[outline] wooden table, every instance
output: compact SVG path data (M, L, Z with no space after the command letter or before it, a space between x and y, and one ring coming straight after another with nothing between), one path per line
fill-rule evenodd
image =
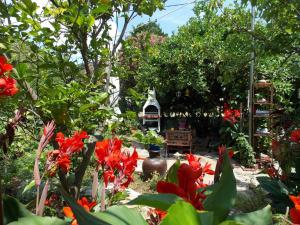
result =
M192 131L190 130L170 130L166 132L166 154L168 154L169 147L188 147L191 154L192 146L192 142L193 144L192 137Z

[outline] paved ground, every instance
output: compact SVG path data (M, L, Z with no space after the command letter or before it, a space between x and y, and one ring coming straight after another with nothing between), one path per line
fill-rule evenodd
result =
M258 183L256 179L260 170L247 170L240 166L239 164L232 160L232 163L234 168L234 172L237 183L237 188L238 192L246 194L253 194L252 190L250 189L255 189L253 188L257 187ZM214 170L216 165L217 159L217 154L215 153L208 153L204 152L199 154L194 154L199 157L200 157L200 161L203 165L207 162L211 164L211 168ZM149 155L147 150L143 149L137 149L140 158L144 158L148 157ZM175 155L171 157L166 157L168 169L169 168L170 168L176 160L176 159ZM209 184L214 182L213 181L213 175L206 175L205 178L204 182ZM132 199L138 196L140 194L133 190L129 190L130 194L130 199ZM143 160L141 159L139 161L138 159L138 164L136 170L138 172L142 172L142 166ZM188 162L184 159L184 155L182 155L181 160L181 162Z

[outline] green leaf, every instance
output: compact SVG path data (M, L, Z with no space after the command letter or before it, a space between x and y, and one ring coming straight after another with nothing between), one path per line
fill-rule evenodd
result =
M252 225L256 224L263 225L271 225L272 223L272 215L271 206L269 205L264 208L263 209L248 213L241 214L228 217L231 221L232 220L236 221L244 225Z
M235 199L237 193L236 186L236 181L233 172L228 153L224 155L222 173L221 177L219 182L214 185L213 192L205 199L204 204L204 209L206 210L213 211L214 213L215 220L215 224L217 224L224 220L227 216L230 210L234 205Z
M96 15L106 13L110 8L111 7L107 4L100 4L99 6L92 10L92 13Z
M7 224L14 221L17 221L19 218L24 217L32 216L32 213L26 209L24 205L22 204L16 199L12 197L8 196L4 196L3 200L4 212L4 223Z
M93 26L95 22L95 18L93 16L89 16L88 19L88 29L89 29Z
M218 225L244 225L240 223L239 223L236 221L231 220L227 220L223 222Z
M144 205L152 207L166 211L169 207L177 201L182 199L176 195L172 194L143 194L134 199L127 204L132 205Z
M133 224L138 225L146 225L148 224L141 215L140 213L139 213L134 209L127 208L126 206L114 206L109 208L104 212L95 213L94 215L104 221L110 224L125 225Z
M96 97L96 101L99 103L104 103L107 99L109 96L107 92L103 92L101 93Z
M24 63L19 63L16 65L16 69L20 78L22 78L26 75L27 69L27 65Z
M85 104L81 106L80 105L79 111L82 112L88 111L90 108L94 108L97 107L97 104Z
M177 172L180 166L180 160L177 160L170 168L168 171L166 178L166 181L172 183L176 184L178 183L178 179Z
M23 194L34 187L35 185L35 181L33 180L28 184L26 185L22 193Z
M212 225L213 223L213 213L209 212L202 212L198 213L197 210L189 203L181 200L179 201L178 201L169 208L168 211L167 215L160 224L163 225Z
M30 217L25 217L21 218L17 221L7 224L9 225L67 225L69 224L65 221L55 217L46 217L32 216L28 216Z
M61 192L64 198L68 204L71 208L79 224L84 224L103 225L107 225L110 224L98 218L87 212L84 208L77 204L75 200L68 195L62 188L61 191Z
M261 177L257 177L257 179L260 185L264 190L268 192L275 197L282 200L288 198L289 192L289 191L281 181L275 180L267 176L259 176Z
M0 43L0 49L6 49L6 46L2 43Z

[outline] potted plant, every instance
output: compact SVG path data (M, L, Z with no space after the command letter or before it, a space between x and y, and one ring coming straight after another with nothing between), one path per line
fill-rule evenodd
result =
M164 143L165 142L163 137L159 135L154 131L150 130L145 133L141 132L143 131L138 131L133 134L133 136L136 140L144 145L145 149L147 149L149 153L149 157L146 158L143 162L142 166L143 172L145 179L150 178L154 172L158 172L162 177L165 173L167 169L167 163L165 159L161 157L161 148L163 147Z

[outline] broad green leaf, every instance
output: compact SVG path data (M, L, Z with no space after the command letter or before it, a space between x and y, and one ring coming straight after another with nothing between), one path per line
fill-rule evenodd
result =
M167 183L168 182L177 184L178 182L177 178L178 180L177 172L180 166L180 160L177 160L170 168L168 171L166 178Z
M206 225L212 225L214 220L214 213L209 211L202 211L198 212L198 217L200 218L201 224Z
M110 224L102 220L87 212L84 208L77 204L75 200L68 195L62 188L61 191L61 192L64 198L68 204L71 208L79 224L84 224L103 225L107 225Z
M223 222L218 225L244 225L236 221L231 220L227 220Z
M213 223L213 213L211 212L202 212L198 213L196 209L189 203L185 201L179 200L181 201L178 201L169 208L168 211L167 215L160 224L163 225L212 225Z
M46 217L32 216L28 216L30 217L25 217L21 218L17 221L7 224L10 225L67 225L70 224L65 221L55 217Z
M109 208L104 212L100 212L93 214L97 217L106 222L110 224L123 225L127 225L131 224L138 225L146 225L148 224L142 216L134 209L125 207L127 206L114 206Z
M4 212L4 223L7 224L14 221L17 221L19 218L24 217L32 216L32 213L26 209L24 205L22 204L16 199L12 197L8 196L4 196L3 200Z
M288 198L289 191L282 182L269 178L271 177L265 176L259 176L261 177L257 177L257 179L261 187L266 191L273 195L277 198L282 199Z
M214 213L215 220L215 224L217 224L223 221L227 216L230 210L234 205L236 194L237 193L236 186L236 182L230 161L228 154L224 154L222 173L221 177L219 182L214 185L213 192L208 196L204 202L204 209L206 210L213 211Z
M34 187L35 185L35 181L33 180L28 184L26 185L22 193L23 194Z
M132 205L144 205L152 207L166 211L168 208L178 200L182 200L181 198L176 195L172 194L143 194L134 199L127 204Z
M263 225L271 225L272 223L272 215L271 206L269 205L264 208L263 209L248 213L241 214L228 217L228 219L236 221L244 225L252 225L256 224Z

